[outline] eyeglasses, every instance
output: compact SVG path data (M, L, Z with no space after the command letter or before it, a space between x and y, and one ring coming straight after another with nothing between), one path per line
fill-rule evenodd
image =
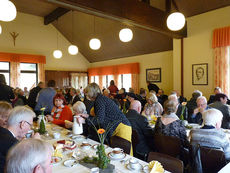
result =
M27 121L21 121L20 124L23 122L26 122L31 128L32 126L32 124Z

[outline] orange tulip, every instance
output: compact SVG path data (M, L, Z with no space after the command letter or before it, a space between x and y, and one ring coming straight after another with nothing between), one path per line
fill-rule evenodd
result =
M122 100L125 102L128 100L124 99Z
M106 131L103 129L98 129L97 133L98 131L98 134L102 134Z

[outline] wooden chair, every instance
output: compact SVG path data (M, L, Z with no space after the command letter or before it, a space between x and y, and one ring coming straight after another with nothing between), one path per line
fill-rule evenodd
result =
M137 156L136 148L139 142L139 139L138 134L136 130L132 129L132 141L133 151L134 157L138 157Z
M178 159L165 154L160 153L156 152L150 152L148 156L148 162L152 161L153 160L159 161L162 165L164 169L173 173L183 173L183 163L182 161Z
M170 136L165 136L161 134L155 134L154 137L154 146L157 152L158 152L169 155L173 157L177 157L180 156L182 148L181 146L181 142L179 138L174 137Z
M128 141L120 137L116 136L112 136L110 139L110 147L114 148L116 147L121 148L123 149L125 153L130 154L131 148L131 143Z

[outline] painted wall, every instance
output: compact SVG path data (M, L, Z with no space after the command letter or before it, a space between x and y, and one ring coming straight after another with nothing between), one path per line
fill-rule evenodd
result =
M61 49L63 53L63 57L60 59L55 59L52 54L53 50L57 49L57 32L56 28L52 25L44 25L43 22L44 19L40 17L22 13L18 12L17 16L15 20L11 22L0 22L3 30L0 36L0 51L3 52L19 53L30 54L35 54L42 55L46 56L46 62L45 69L50 70L71 70L86 71L90 64L80 52L74 56L68 54L68 47L70 44L60 33L58 34L59 42L59 49ZM16 46L14 47L12 38L9 32L13 32L20 33L16 40Z
M230 7L224 8L208 12L203 14L188 18L187 20L188 30L188 37L184 39L184 93L185 97L190 98L193 91L197 89L203 92L203 93L207 98L211 94L216 86L214 86L214 67L213 60L214 56L212 46L211 48L212 40L212 33L214 29L230 25ZM208 63L208 85L200 85L198 86L192 85L192 64L198 64L200 63ZM176 71L179 64L178 57L180 50L180 45L179 40L174 40L173 60L174 64L173 66L174 76L173 75L174 82L174 86L177 90L181 87L176 84L181 82L178 76L180 76L180 71Z
M139 86L143 88L147 88L146 83L146 69L151 68L159 68L161 67L162 78L161 83L156 83L158 86L164 90L166 94L169 94L173 87L173 68L172 63L173 65L173 59L172 57L173 51L166 51L164 52L156 53L130 57L120 59L116 59L107 61L92 63L91 66L92 67L106 66L110 65L123 64L134 62L139 62L140 64L140 77Z

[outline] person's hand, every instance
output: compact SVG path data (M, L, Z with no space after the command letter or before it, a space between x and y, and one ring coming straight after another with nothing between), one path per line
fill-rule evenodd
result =
M202 113L204 112L204 108L200 107L202 108L199 108L199 112Z
M53 117L51 115L47 115L47 118L49 122L52 122L53 121Z
M33 139L41 139L41 137L39 133L37 132L35 133L33 133L32 136Z
M65 121L65 126L67 129L72 128L73 124L73 122L66 120Z
M87 118L90 116L87 114L79 114L80 117L81 115L81 117L86 119Z

